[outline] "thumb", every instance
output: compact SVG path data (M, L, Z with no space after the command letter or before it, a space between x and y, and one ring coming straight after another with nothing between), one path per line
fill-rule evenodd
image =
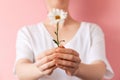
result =
M67 70L64 71L68 74L66 75L72 76L72 74Z
M60 45L59 48L66 48L62 45Z

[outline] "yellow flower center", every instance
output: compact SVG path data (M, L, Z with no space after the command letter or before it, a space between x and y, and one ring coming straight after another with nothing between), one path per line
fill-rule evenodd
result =
M57 20L61 18L58 14L57 16L55 16L56 21Z

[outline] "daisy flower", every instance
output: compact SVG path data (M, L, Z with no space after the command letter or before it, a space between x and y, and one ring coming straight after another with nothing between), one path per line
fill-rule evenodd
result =
M67 12L62 11L64 10L56 9L55 8L50 12L49 12L48 16L50 20L51 25L52 24L55 24L60 23L58 24L63 24L65 20L67 17Z
M65 11L58 9L54 9L48 13L49 21L50 19L50 24L55 24L57 27L56 31L54 32L56 36L56 41L54 38L53 40L57 45L59 47L61 42L65 42L65 40L59 40L59 34L58 33L59 29L59 25L63 25L65 21L65 20L67 17L67 12L63 12Z

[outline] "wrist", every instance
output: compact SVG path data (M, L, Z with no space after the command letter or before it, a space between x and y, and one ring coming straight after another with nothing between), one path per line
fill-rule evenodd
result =
M36 77L36 79L34 80L37 80L42 77L44 76L43 72L39 69L37 64L36 63L32 64L34 65L36 69L36 74L37 72Z
M81 62L78 67L74 73L73 75L75 76L79 76L78 75L80 71Z

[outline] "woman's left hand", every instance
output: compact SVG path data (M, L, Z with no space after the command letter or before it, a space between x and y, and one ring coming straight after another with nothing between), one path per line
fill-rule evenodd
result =
M81 61L79 57L79 55L76 51L72 49L65 48L61 47L63 48L58 47L56 50L56 53L54 53L58 55L57 56L55 60L56 64L56 66L60 68L65 70L68 75L74 75L77 70L79 67L79 65Z

